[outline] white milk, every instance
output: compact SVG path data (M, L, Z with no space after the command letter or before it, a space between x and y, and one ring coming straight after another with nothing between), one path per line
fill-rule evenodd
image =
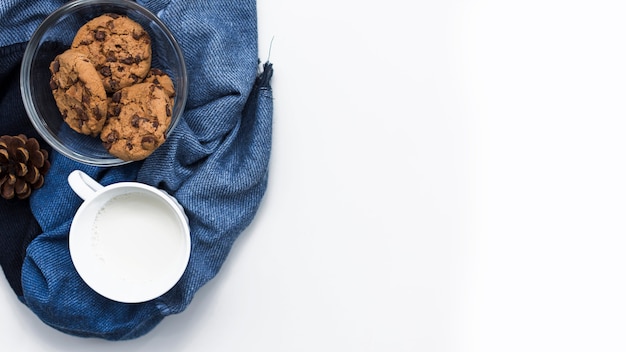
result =
M151 194L139 192L135 192L117 196L108 201L95 217L92 229L92 247L96 256L110 274L128 282L149 282L165 272L167 268L177 262L183 249L183 230L176 215L166 202Z

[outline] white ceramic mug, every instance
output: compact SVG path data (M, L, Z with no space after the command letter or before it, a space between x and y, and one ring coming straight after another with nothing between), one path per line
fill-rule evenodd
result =
M144 302L164 294L177 283L187 267L191 248L190 231L188 221L183 209L176 200L165 192L154 187L138 182L121 182L103 186L81 171L75 170L68 177L68 183L77 195L84 200L76 213L71 225L69 237L69 245L71 258L80 276L90 287L103 296L116 301L128 303Z

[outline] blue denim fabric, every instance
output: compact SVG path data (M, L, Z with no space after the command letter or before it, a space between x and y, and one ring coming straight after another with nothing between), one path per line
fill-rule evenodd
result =
M272 119L271 65L266 64L262 76L258 73L256 4L254 0L191 0L153 1L137 1L158 15L172 31L184 53L190 80L188 101L183 118L165 144L146 160L112 168L101 168L82 165L52 151L50 158L52 165L43 187L30 197L30 209L42 232L35 236L23 229L27 245L21 268L21 287L14 287L19 299L33 311L42 321L59 330L72 335L117 340L136 338L148 332L166 316L185 310L197 290L216 275L227 256L234 241L253 219L266 188L271 141ZM69 255L68 236L71 221L82 200L67 185L67 176L74 169L83 170L104 185L121 181L135 180L159 187L176 197L183 206L190 221L192 240L192 252L188 268L177 285L163 296L145 303L127 304L112 301L98 295L81 280L74 268ZM64 1L30 1L16 0L0 2L0 47L6 47L27 41L38 24ZM7 223L0 223L2 230L12 234L16 232ZM18 111L12 119L26 119L24 111ZM2 116L0 126L11 121ZM10 281L8 265L2 267ZM17 203L3 203L0 207L13 206ZM0 217L0 221L9 222L8 218ZM15 126L25 126L22 121Z

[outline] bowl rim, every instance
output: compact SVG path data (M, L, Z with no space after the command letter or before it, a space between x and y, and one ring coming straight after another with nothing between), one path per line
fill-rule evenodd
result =
M170 135L182 117L185 107L188 93L187 72L183 51L167 25L151 11L136 2L125 0L74 0L61 6L51 13L40 23L31 36L25 49L20 69L20 87L22 99L28 117L41 137L53 148L70 159L89 165L103 167L119 166L133 162L124 160L114 157L107 159L92 158L81 154L69 148L60 142L51 131L44 119L38 116L33 99L29 91L30 85L30 70L34 60L34 53L45 33L44 29L58 21L63 17L76 11L94 5L110 5L129 8L136 11L147 17L150 21L154 22L173 46L176 56L180 58L181 78L177 83L180 87L175 98L181 107L178 118L172 118L172 122L166 132L166 137Z

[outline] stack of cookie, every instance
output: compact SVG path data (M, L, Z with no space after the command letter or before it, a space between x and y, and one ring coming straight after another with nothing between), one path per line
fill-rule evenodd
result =
M151 67L152 51L150 38L147 32L136 22L125 16L114 14L105 14L91 20L80 28L73 40L71 48L56 57L50 65L51 74L50 87L57 105L65 122L76 132L100 138L110 154L127 161L144 159L165 141L165 134L171 122L172 109L174 96L174 86L171 78L161 71Z

